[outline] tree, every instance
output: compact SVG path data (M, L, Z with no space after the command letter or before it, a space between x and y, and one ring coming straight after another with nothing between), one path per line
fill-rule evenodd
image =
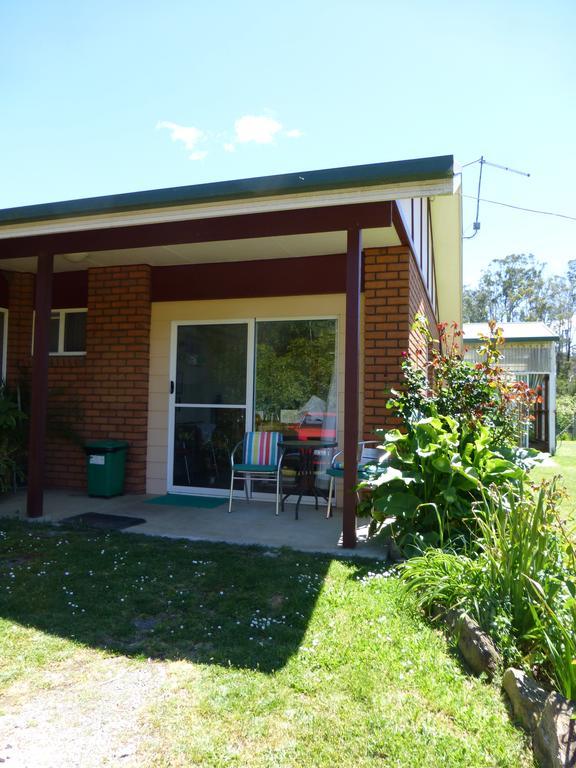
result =
M501 322L512 322L536 320L541 318L543 312L542 297L544 285L544 280L542 276L544 265L538 262L532 254L513 254L501 259L493 260L486 271L482 273L481 284L489 296L488 303L489 319L496 319Z
M482 274L477 287L465 287L463 297L463 314L465 322L485 322L492 320L500 322L543 321L555 331L559 338L557 358L560 390L571 393L575 369L572 363L576 308L576 259L569 261L566 275L555 275L547 279L543 274L545 265L530 254L512 254L504 258L493 260Z

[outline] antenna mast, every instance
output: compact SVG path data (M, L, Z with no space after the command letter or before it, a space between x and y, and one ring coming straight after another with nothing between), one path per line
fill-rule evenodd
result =
M475 220L473 223L473 234L462 239L473 239L478 233L480 229L479 212L480 197L481 189L483 166L485 165L527 177L530 177L530 174L523 171L518 170L505 166L486 161L482 155L478 160L469 163L466 165L471 165L480 162L480 167L476 203L476 213Z

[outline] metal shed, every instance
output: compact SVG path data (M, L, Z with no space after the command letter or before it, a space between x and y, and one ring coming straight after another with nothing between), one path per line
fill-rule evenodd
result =
M516 323L498 323L504 333L505 342L503 349L502 365L515 379L527 382L531 389L540 389L543 401L535 405L534 418L525 437L525 444L553 454L556 448L556 343L559 337L542 322L518 322ZM480 337L490 335L489 323L466 323L464 329L465 359L475 363L479 361L478 350L482 342Z

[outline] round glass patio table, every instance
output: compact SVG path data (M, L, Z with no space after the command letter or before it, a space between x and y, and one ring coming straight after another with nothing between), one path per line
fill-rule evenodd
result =
M295 517L297 521L300 502L303 496L313 496L315 500L315 508L318 509L318 499L319 495L327 501L327 494L316 486L316 474L315 451L337 447L337 442L333 440L311 439L307 440L291 439L279 440L279 446L284 452L285 456L287 452L298 451L299 459L294 490L282 495L282 509L286 499L292 495L298 495L295 511Z

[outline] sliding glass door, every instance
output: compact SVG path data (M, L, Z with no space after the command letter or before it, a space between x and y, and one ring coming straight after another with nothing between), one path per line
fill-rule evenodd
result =
M195 488L206 490L228 488L230 480L230 452L243 435L251 421L250 393L252 388L251 366L247 363L252 357L252 322L231 322L218 324L178 324L176 328L173 388L172 429L172 490L179 491Z
M170 490L177 492L197 491L222 495L230 481L230 452L247 430L281 431L287 437L303 440L321 439L336 440L337 388L336 363L337 324L336 319L312 319L250 320L215 323L176 323L174 329L172 360L172 382L170 432L171 453L169 462L171 473ZM266 484L254 483L255 493L270 491ZM295 470L288 459L286 464L287 482Z

